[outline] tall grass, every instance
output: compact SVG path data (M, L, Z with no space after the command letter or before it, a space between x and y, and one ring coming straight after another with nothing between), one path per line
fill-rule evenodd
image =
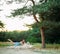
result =
M60 44L46 44L46 48L51 48L60 49Z
M56 49L60 49L60 44L46 44L46 48L52 49L50 48ZM14 44L10 42L0 42L0 47L8 46L12 46ZM42 44L40 43L32 43L34 49L35 48L42 48Z
M0 42L0 47L9 46L11 46L14 45L10 42Z
M46 44L46 48L52 49L50 48L56 49L60 49L60 44ZM38 43L34 43L33 46L35 48L42 48L42 44Z

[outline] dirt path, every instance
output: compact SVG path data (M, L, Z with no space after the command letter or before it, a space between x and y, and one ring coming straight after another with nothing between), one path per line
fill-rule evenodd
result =
M12 48L0 48L0 54L39 54L35 52L33 52L33 51L28 49L24 49Z
M45 50L43 49L44 50L40 49L42 50L33 49L35 50L31 49L26 49L14 48L0 48L0 54L60 54L60 51L56 50Z

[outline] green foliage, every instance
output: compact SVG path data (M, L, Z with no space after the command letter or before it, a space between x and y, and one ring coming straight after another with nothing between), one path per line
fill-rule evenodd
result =
M40 33L39 32L40 29L38 28L43 26L44 28L49 28L45 30L45 36L46 36L46 43L54 43L55 42L55 43L60 43L60 40L59 41L60 37L59 36L60 36L60 33L59 33L60 29L59 28L60 28L60 0L48 0L45 2L40 4L36 4L34 6L30 6L30 7L27 6L26 7L25 6L22 8L13 11L12 16L16 17L15 16L18 16L18 15L31 14L32 15L34 10L34 14L39 14L39 18L40 20L43 19L43 21L38 24L34 24L32 26L33 29L28 31L28 32L25 33L23 32L21 33L21 35L18 37L25 38L25 39L33 42L33 39L34 39L34 42L36 42L40 40L41 42ZM57 31L57 32L56 32ZM26 34L27 33L27 34ZM26 36L25 36L26 35ZM39 39L38 39L39 38Z
M34 10L34 14L40 14L40 20L42 15L43 20L44 19L44 21L40 23L40 26L49 27L50 28L50 27L59 27L60 26L60 23L59 22L57 23L56 21L60 21L60 16L59 15L60 15L60 0L47 0L46 2L40 4L36 4L35 5L28 8L28 6L16 10L14 10L14 12L12 14L14 17L18 15L28 14L29 13L32 14ZM52 21L50 22L50 21ZM54 22L55 21L55 22ZM59 25L58 25L59 24Z
M56 7L58 6L50 8L50 10L42 14L44 18L44 20L47 20L59 22L60 20L60 14L59 16L60 12L60 7Z
M10 32L0 32L0 41L4 41L4 42L9 40L6 39L10 39L14 41L22 41L20 40L25 39L27 43L29 40L29 42L34 43L41 43L41 39L40 32L38 27L34 27L37 25L35 25L32 30L24 31L20 32L16 31ZM60 27L58 28L50 28L45 30L45 38L46 36L45 42L48 43L53 43L51 44L56 43L60 43Z
M52 7L60 6L60 1L58 0L48 0L47 2L40 4L35 4L34 6L28 7L27 6L19 9L13 10L15 11L11 14L14 16L21 15L28 13L33 13L34 10L34 14L41 13L39 14L46 12Z
M13 13L10 13L15 17L17 15L22 15L24 13L25 15L28 11L27 7L24 7L17 10L14 10Z
M4 25L0 20L0 28L3 28L4 26Z
M60 43L60 39L59 41L60 37L60 31L59 33L60 29L58 28L52 28L45 30L45 34L46 40L45 39L46 43Z
M39 14L49 11L49 9L57 6L59 7L60 5L60 1L58 0L47 0L47 2L40 4L34 6L31 8L34 8L34 12L37 13L41 13Z
M26 39L27 35L26 37L26 32L22 32L14 31L13 32L9 32L5 35L7 35L7 39L12 39L14 41L21 41L22 39ZM9 36L9 37L8 38L8 36Z
M3 41L4 41L6 36L5 37L5 32L0 32L0 40Z
M32 43L36 43L36 39L37 41L36 37L32 36L34 37L30 36L27 38L28 43L29 42Z
M60 26L60 22L50 21L44 20L46 21L44 21L40 23L40 27L42 27L42 26L46 28L44 29L51 28L59 28Z

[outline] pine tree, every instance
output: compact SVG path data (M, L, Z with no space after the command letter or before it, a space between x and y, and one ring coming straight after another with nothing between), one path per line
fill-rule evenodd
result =
M51 27L55 28L60 26L60 21L59 23L60 20L59 20L60 6L60 0L39 0L38 4L37 2L36 4L36 0L28 0L31 1L33 5L29 6L31 7L27 6L24 6L24 7L13 11L12 14L13 17L20 15L25 15L23 14L28 15L33 15L33 16L37 23L38 24L40 25L40 28L42 40L42 48L45 48L45 37L44 30L47 28L51 28ZM40 21L38 20L36 16L38 14Z

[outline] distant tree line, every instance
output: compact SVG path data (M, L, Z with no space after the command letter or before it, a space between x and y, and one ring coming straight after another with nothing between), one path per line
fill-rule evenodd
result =
M29 40L29 42L34 43L41 43L41 38L39 30L40 29L35 26L32 30L24 31L21 32L17 31L12 31L8 32L6 31L0 32L0 41L4 41L2 42L8 41L8 39L10 39L15 42L18 41L18 42L22 40L23 39L25 39L27 43ZM53 43L51 44L56 43L60 43L60 29L59 28L53 29L52 28L50 29L45 30L45 38L46 38L45 42L48 43Z

